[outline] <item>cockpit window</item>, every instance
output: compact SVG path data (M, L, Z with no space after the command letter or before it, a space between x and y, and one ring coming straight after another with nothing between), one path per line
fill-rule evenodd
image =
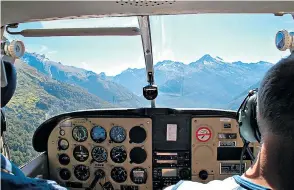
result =
M278 17L271 14L202 14L198 15L185 15L151 16L152 39L155 67L155 79L156 83L159 87L159 94L156 102L159 107L192 108L207 108L230 109L236 110L247 93L249 89L257 88L265 72L274 64L283 57L289 55L289 51L285 52L278 51L275 45L275 38L277 31L284 29L292 31L294 22L291 15L286 15L282 17Z
M147 80L141 36L110 36L88 37L59 37L25 38L19 35L10 35L4 34L9 40L18 39L24 42L26 49L25 55L14 63L17 69L18 79L17 89L13 98L5 108L8 124L7 140L11 151L12 159L17 165L22 165L38 154L32 148L31 140L35 129L48 118L66 112L89 109L122 108L131 108L150 107L150 102L143 97L142 88L148 84ZM252 14L205 14L195 15L150 16L155 79L155 84L158 85L159 93L155 102L157 107L188 108L237 109L248 90L258 86L263 75L273 64L290 53L277 50L275 46L275 36L278 31L284 29L293 30L293 18L289 15L278 17L271 14L258 15ZM115 17L105 18L35 22L21 24L14 31L27 29L50 28L119 27L139 27L137 17Z

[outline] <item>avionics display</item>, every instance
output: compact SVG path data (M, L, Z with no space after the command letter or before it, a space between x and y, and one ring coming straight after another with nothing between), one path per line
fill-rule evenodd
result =
M165 177L173 177L177 176L177 169L162 169L162 176Z

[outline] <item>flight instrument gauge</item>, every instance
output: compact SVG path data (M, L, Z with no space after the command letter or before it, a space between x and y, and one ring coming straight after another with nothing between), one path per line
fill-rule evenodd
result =
M90 175L90 172L89 167L88 167L84 165L77 165L74 169L74 173L75 177L79 180L84 181L88 179Z
M89 152L88 152L87 148L81 145L79 145L75 147L73 151L73 155L76 160L82 162L83 162L87 160L89 156Z
M127 157L127 153L124 147L122 146L118 146L116 147L115 147L111 150L110 154L111 156L111 160L112 158L113 162L118 163L123 163L126 159Z
M107 154L107 150L104 148L100 146L97 146L92 149L92 153L91 153L94 160L97 162L101 163L106 161L108 156Z
M91 137L94 142L99 143L103 142L106 139L107 135L106 131L103 127L99 126L94 126L91 131Z
M83 126L77 126L73 128L72 134L73 138L78 142L82 142L86 141L88 137L88 133L87 129Z
M60 150L64 150L68 149L69 145L69 143L66 139L60 138L62 139L59 139L58 143L58 147Z
M64 168L60 170L59 174L61 179L65 180L69 180L71 176L71 175L70 171L66 168Z
M120 143L124 141L126 138L126 132L124 128L120 126L114 126L110 131L110 136L111 140L112 140L116 143Z
M127 173L125 169L121 167L114 167L111 171L111 177L114 181L118 183L122 183L122 182L126 181L127 177Z
M142 184L146 183L147 177L147 173L145 169L143 168L142 168L136 167L138 168L133 168L131 171L131 172L130 176L132 181L137 184Z
M59 163L63 165L68 165L70 162L70 157L66 154L60 154L59 157Z

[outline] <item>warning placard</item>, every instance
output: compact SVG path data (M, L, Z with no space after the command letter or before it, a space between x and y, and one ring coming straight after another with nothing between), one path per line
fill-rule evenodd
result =
M167 124L167 131L166 140L169 141L177 141L177 124Z
M206 142L211 139L212 134L211 130L207 127L200 127L196 132L196 137L198 141L202 142Z

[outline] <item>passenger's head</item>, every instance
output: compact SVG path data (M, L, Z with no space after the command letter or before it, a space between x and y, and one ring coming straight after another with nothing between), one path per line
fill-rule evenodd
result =
M280 61L271 68L266 74L261 83L258 93L258 120L259 126L262 136L271 135L277 136L277 137L282 139L289 140L294 142L294 53L288 57Z
M263 157L259 161L259 163L262 167L261 174L274 189L281 190L293 189L294 183L294 174L293 170L294 166L294 54L293 54L287 58L283 59L273 66L266 74L261 83L258 93L258 99L257 118L259 127L262 137L262 149L261 153Z

